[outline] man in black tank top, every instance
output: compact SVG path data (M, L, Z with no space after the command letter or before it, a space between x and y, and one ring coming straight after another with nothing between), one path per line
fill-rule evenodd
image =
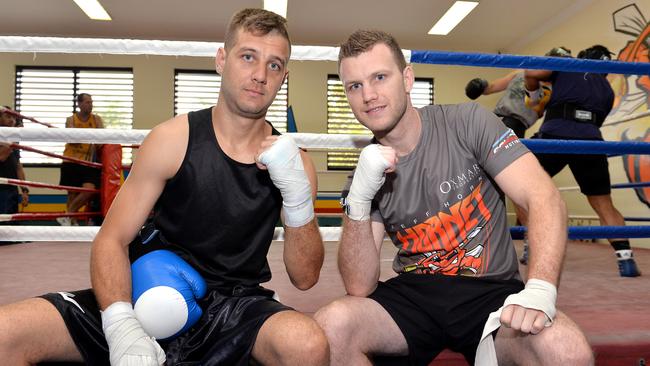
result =
M0 348L0 357L6 364L33 364L44 361L81 361L94 365L178 365L247 365L251 363L287 365L325 365L330 361L327 338L314 320L274 300L273 292L259 285L271 278L266 258L277 221L281 219L285 228L284 262L292 283L301 290L310 289L318 280L324 254L323 244L314 215L313 202L317 190L314 166L306 153L300 150L289 136L281 136L265 119L266 112L286 77L291 48L284 18L262 9L244 9L233 17L226 33L225 44L216 54L216 70L222 77L220 96L213 108L178 116L155 127L143 142L130 174L115 200L93 244L91 256L91 277L93 289L71 292L52 293L0 308L0 330L1 344L15 346ZM158 309L139 313L137 305L147 292L140 292L142 283L154 282L171 276L198 322L161 341L151 326L168 325L169 317L150 318ZM153 221L140 230L153 208ZM154 264L145 268L138 265L145 259Z

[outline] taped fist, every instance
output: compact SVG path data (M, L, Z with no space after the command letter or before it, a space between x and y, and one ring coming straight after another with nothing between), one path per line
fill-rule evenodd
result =
M537 334L547 327L551 326L556 314L556 308L557 290L555 286L547 281L536 279L530 279L526 284L524 289L518 293L508 296L505 301L500 320L503 325L527 333Z
M171 339L186 331L200 319L202 311L196 301L206 295L207 287L206 282L196 270L176 254L166 250L155 250L138 258L131 266L132 274L132 299L136 316L146 333L158 339Z
M465 92L468 98L474 100L483 94L488 85L488 81L484 79L480 78L474 78L468 82L465 88Z
M102 326L107 342L109 349L110 366L128 366L132 365L155 366L163 365L166 359L165 353L155 339L146 334L141 325L136 318L132 305L126 302L115 302L106 308L101 314L102 320Z
M305 171L299 148L291 137L287 135L271 136L263 142L257 158L258 166L268 169L272 181L282 194L283 202L284 224L289 227L300 227L312 221L314 216L311 185Z
M385 173L393 171L397 162L396 152L393 148L376 144L372 144L365 147L360 154L357 166L355 171L350 189L345 201L346 213L350 219L358 221L368 220L369 218L372 200L385 181Z

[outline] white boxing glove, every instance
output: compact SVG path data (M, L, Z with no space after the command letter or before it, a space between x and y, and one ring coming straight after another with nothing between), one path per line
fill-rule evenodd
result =
M281 192L283 200L284 224L289 227L300 227L312 221L314 217L314 211L311 186L305 171L299 148L291 137L287 135L280 135L269 148L259 155L258 161L266 166L269 172L271 179L275 185Z
M547 327L551 326L556 314L556 310L557 288L552 284L543 280L533 278L528 280L524 289L518 293L510 295L506 298L503 307L514 304L526 308L538 310L544 312L547 318L545 325Z
M385 181L385 172L392 164L383 156L380 145L376 144L372 144L365 147L361 152L346 201L346 214L350 219L358 221L368 220L370 216L371 202L374 197Z
M147 335L136 318L135 313L131 304L126 302L115 302L106 308L102 313L102 327L109 347L110 361L111 366L129 366L133 365L156 366L163 365L166 359L165 353L155 339Z

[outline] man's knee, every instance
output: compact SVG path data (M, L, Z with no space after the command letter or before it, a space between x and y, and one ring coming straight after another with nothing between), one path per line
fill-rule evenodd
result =
M561 364L572 365L594 365L594 359L592 350L584 334L575 323L562 313L556 320L558 327L555 332L550 333L546 340L546 349L541 351L543 353L546 351L557 354L561 359Z
M322 329L314 322L311 326L307 327L303 332L296 332L294 338L289 346L288 354L294 354L298 356L297 359L301 360L300 364L315 365L325 365L329 364L329 357L330 353L328 340Z
M533 364L581 365L594 365L594 358L592 350L585 336L575 323L563 314L559 313L552 327L544 329L540 334L521 337L522 334L511 329L501 329L498 334L496 343L500 364L517 364L528 363Z
M341 339L346 339L345 335L351 333L353 326L354 328L352 310L345 301L337 300L316 311L318 312L313 316L316 321L324 331L331 343Z
M260 357L259 361L275 359L275 362L261 362L264 363L276 363L284 365L289 364L322 365L327 365L329 362L329 344L324 332L314 320L304 315L288 314L291 312L286 312L289 316L279 321L276 321L268 330L264 332L267 336L266 339L257 339L268 346L261 345L260 351L257 355Z

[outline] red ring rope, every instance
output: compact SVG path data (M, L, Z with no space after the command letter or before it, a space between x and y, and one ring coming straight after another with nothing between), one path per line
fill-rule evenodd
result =
M98 193L101 191L98 189L93 189L80 187L66 186L35 182L9 178L0 178L0 184L6 184L18 186L22 186L44 188L48 188L60 190L65 190L69 191L82 192Z

